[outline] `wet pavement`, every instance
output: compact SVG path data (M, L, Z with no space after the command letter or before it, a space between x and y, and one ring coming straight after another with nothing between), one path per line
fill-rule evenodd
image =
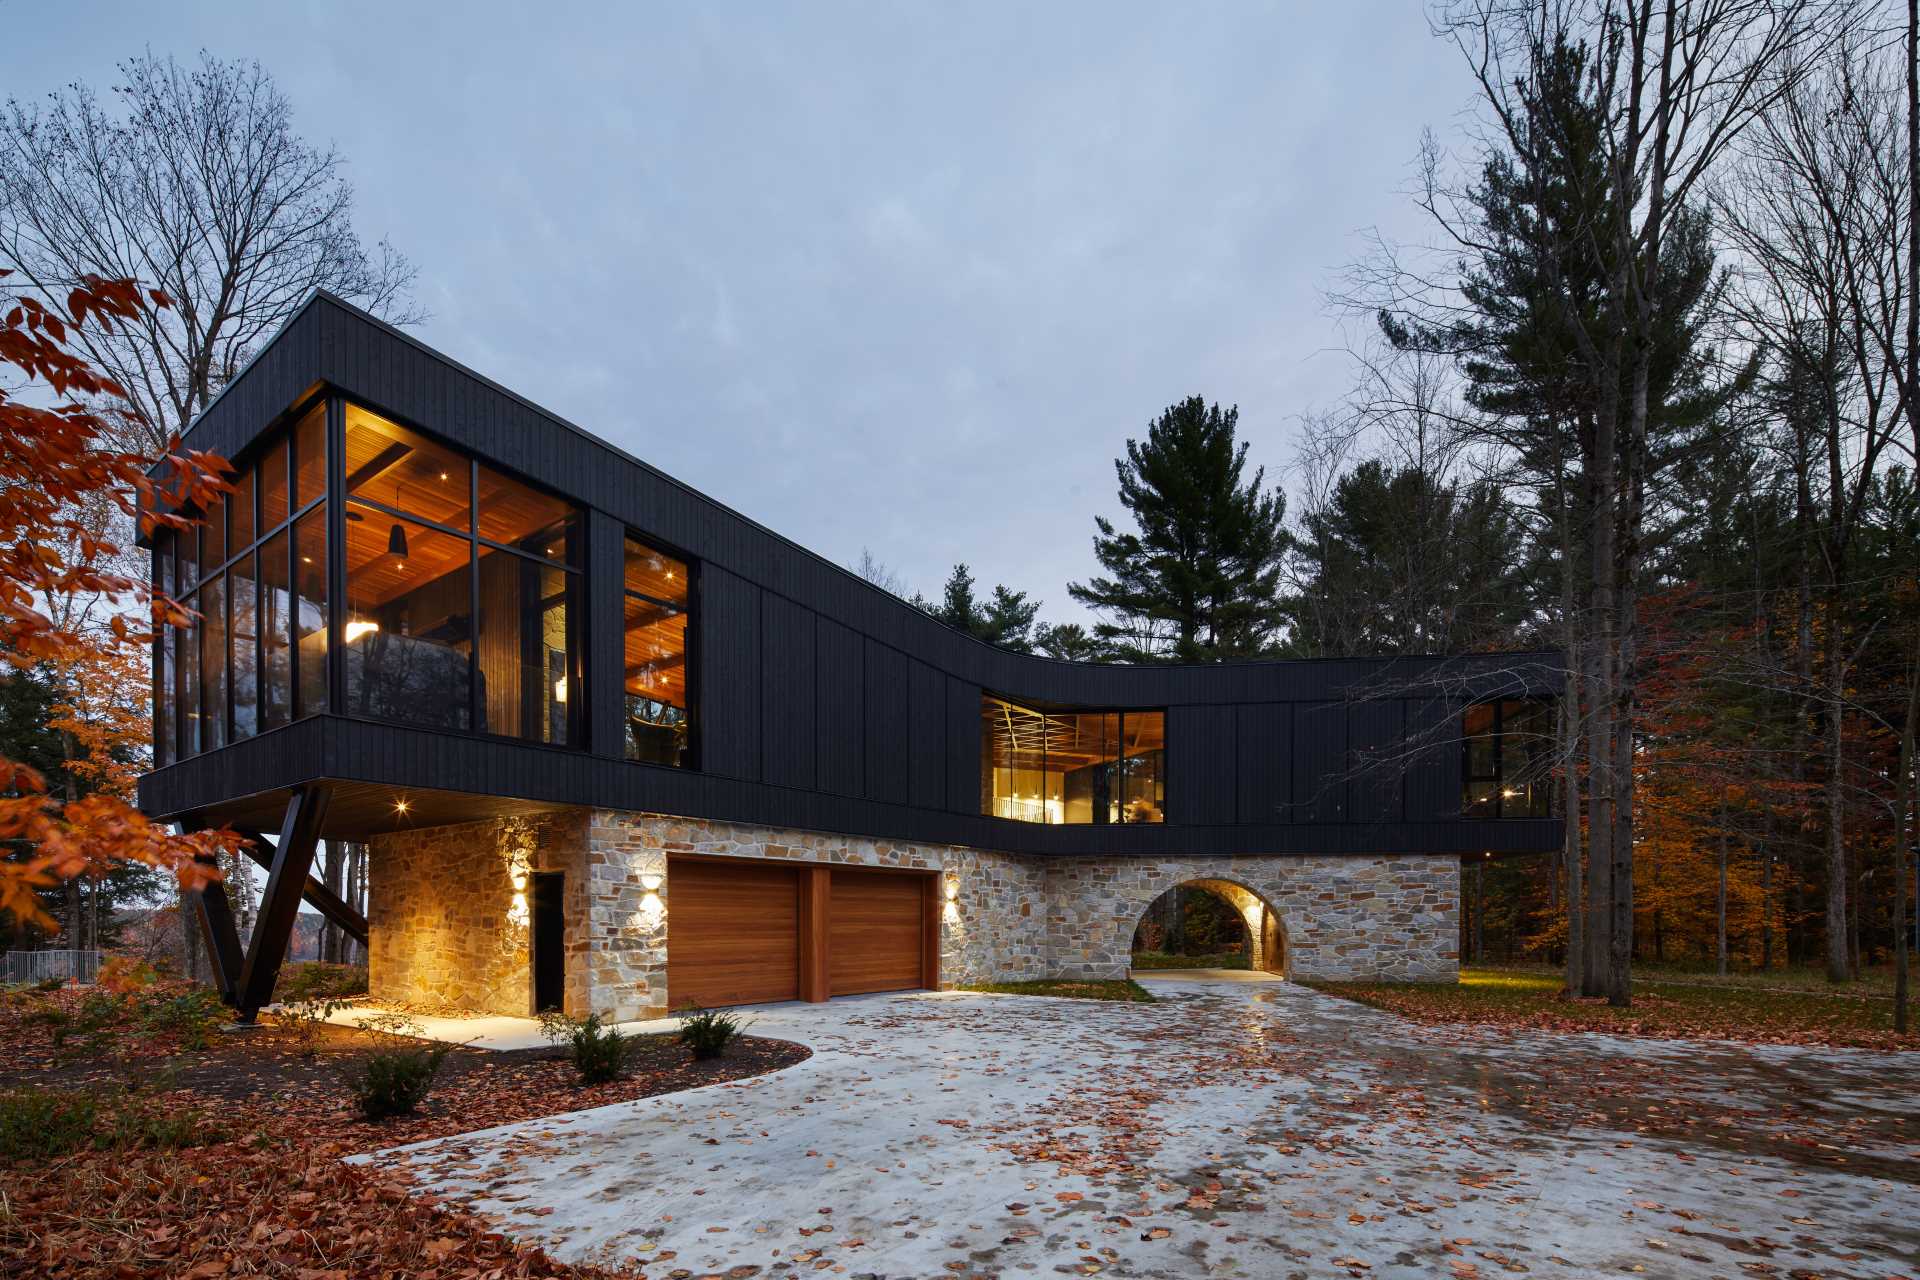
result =
M466 1135L377 1155L563 1259L635 1264L651 1277L1092 1275L1261 1277L1562 1275L1920 1277L1920 1054L1684 1043L1583 1035L1423 1027L1290 984L1181 975L1151 983L1161 1003L1144 1005L950 993L867 997L755 1010L752 1032L808 1043L815 1056L776 1074Z

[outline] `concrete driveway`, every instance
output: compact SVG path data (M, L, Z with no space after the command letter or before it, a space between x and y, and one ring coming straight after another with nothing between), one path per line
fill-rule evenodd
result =
M752 1031L808 1043L812 1059L772 1075L466 1135L374 1156L408 1166L421 1183L570 1261L632 1262L651 1276L786 1275L1489 1276L1495 1273L1884 1276L1920 1271L1920 1055L1692 1045L1601 1037L1429 1030L1286 983L1183 974L1151 983L1161 1003L1136 1005L955 993L868 997L757 1010Z

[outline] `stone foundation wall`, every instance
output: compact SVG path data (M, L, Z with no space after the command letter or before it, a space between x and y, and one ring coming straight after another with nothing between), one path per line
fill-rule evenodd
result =
M589 1008L586 972L580 961L588 946L585 813L562 813L437 827L376 837L369 844L369 993L372 1000L524 1017L532 1011L529 896L531 872L565 872L566 1010L583 1013Z
M1070 858L1048 863L1050 914L1046 948L1060 977L1114 977L1126 973L1135 924L1157 896L1180 883L1220 881L1243 889L1268 903L1282 922L1286 944L1286 971L1289 977L1420 982L1453 981L1458 977L1459 863L1456 855L1328 855L1182 859Z
M1172 859L1044 858L629 812L603 810L462 825L382 837L372 844L370 905L372 996L522 1015L531 1008L525 878L533 869L566 871L567 1012L597 1011L619 1022L662 1015L673 1006L667 980L672 888L668 857L685 854L935 871L954 888L941 907L941 984L1050 977L1124 978L1135 928L1152 900L1175 885L1197 883L1224 896L1245 918L1258 952L1262 911L1271 909L1284 927L1284 955L1254 959L1296 977L1444 981L1457 977L1459 870L1455 855L1335 856Z
M949 846L934 846L603 809L594 813L587 835L592 928L588 948L593 1007L622 1020L662 1015L673 1006L666 979L671 895L668 856L686 854L935 871L953 877L959 897L943 905L941 972L943 984L1046 976L1048 969L1043 930L1047 909L1043 874L1039 860Z

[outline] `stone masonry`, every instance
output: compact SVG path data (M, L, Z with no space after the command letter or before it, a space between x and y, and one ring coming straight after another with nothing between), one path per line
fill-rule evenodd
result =
M566 963L565 1009L582 1014L590 1009L585 965L588 920L585 868L587 814L576 812L510 818L422 829L376 837L369 846L369 989L373 999L419 1007L524 1016L531 1012L529 889L531 872L563 871Z
M525 1014L530 1006L524 878L528 870L566 871L567 1012L599 1011L617 1021L659 1016L672 1007L666 972L671 906L670 855L688 854L935 871L952 889L942 895L941 985L1052 977L1125 977L1135 926L1156 897L1177 885L1197 883L1226 897L1246 918L1257 949L1263 908L1281 921L1285 954L1254 961L1297 977L1445 981L1457 978L1458 860L1452 855L1279 856L1183 859L1045 858L630 812L602 810L461 825L376 839L371 857L371 978L373 998L462 1006L488 1012Z

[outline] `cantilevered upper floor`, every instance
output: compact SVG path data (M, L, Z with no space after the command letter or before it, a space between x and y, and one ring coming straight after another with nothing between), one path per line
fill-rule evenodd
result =
M1562 837L1547 770L1559 662L1549 654L1135 667L1068 663L986 647L337 299L314 296L189 429L187 444L231 459L237 488L189 537L163 533L152 542L155 578L200 614L195 627L168 631L154 647L155 768L140 781L141 804L153 815L257 825L303 782L337 781L332 834L348 837L536 805L585 805L1042 854L1501 852L1555 848Z

